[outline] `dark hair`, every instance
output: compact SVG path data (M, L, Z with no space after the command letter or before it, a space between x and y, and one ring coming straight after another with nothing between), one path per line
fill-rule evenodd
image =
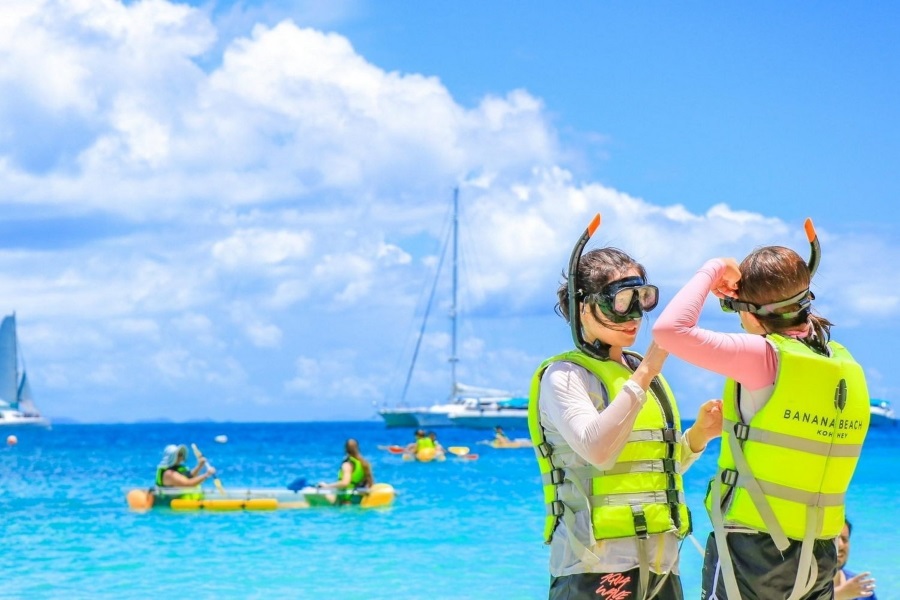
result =
M345 443L345 450L348 456L352 457L360 461L364 472L364 478L360 485L364 487L371 487L374 483L371 465L361 454L359 449L358 442L354 439L350 438Z
M847 526L848 530L848 538L852 533L852 525L850 521L845 516L845 525Z
M741 262L740 267L741 278L739 284L738 297L743 301L761 305L780 301L796 295L809 288L811 281L810 272L806 261L791 249L780 246L767 246L756 249ZM812 314L811 310L795 319L783 319L776 315L764 316L754 315L768 332L777 333L793 329L805 322L812 327L815 340L823 346L830 338L830 330L832 323L824 317ZM776 313L794 312L799 308L798 303L775 309Z
M579 260L576 275L576 289L581 297L598 292L622 273L631 269L637 269L641 276L646 280L646 269L623 251L613 247L607 247L588 251ZM558 302L553 309L569 323L569 299L567 275L564 271L562 281L557 292ZM596 307L592 305L590 309L595 318L600 319Z

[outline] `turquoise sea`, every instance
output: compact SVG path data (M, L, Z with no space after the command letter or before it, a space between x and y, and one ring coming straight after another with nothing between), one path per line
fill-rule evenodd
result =
M409 463L376 447L412 440L411 429L386 429L379 421L350 423L57 425L51 431L18 429L18 445L0 448L0 598L178 598L507 599L546 599L548 550L541 542L543 510L536 464L531 449L499 450L478 444L488 433L459 429L438 430L443 445L468 445L480 458L468 462L450 458L444 463ZM377 481L391 483L399 493L393 506L385 509L327 508L269 512L214 513L130 512L125 501L127 490L149 486L165 444L195 442L217 468L224 487L284 487L299 476L315 481L335 478L346 437L357 437L365 455L372 461ZM849 567L874 572L880 600L900 599L900 562L894 552L900 544L900 428L871 431L849 495L849 515L854 524ZM701 502L707 480L713 474L717 445L713 445L686 475L689 503L694 514L695 538L702 544L711 528ZM682 548L682 573L687 598L698 598L701 556L689 539ZM213 442L217 434L229 437L225 445ZM526 432L507 432L521 438Z

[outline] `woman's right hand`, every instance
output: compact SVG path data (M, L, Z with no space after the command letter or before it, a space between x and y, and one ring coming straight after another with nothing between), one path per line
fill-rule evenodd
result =
M721 298L728 297L737 298L738 283L741 278L740 268L737 262L734 258L721 258L725 265L724 269L717 280L711 283L710 290L716 297Z
M216 472L216 469L213 467L208 467L206 473L206 475L210 476L214 476Z

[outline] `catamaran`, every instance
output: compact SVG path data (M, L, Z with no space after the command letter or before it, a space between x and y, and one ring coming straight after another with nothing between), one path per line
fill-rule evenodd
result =
M50 428L50 421L41 415L34 402L26 373L23 365L20 371L19 365L21 357L17 337L15 313L5 317L0 324L0 427L21 426L36 426Z
M443 263L443 253L439 263L431 293L406 379L399 406L382 408L377 412L384 420L387 427L421 427L426 428L445 427L457 425L453 419L453 415L460 415L468 411L496 408L498 402L504 402L513 398L510 394L502 390L467 385L457 381L456 366L459 361L457 354L458 257L458 233L459 215L458 188L455 188L453 200L453 218L448 241L452 249L452 290L450 314L451 324L451 355L449 359L451 384L449 397L443 402L427 406L409 406L405 400L419 348L422 340Z

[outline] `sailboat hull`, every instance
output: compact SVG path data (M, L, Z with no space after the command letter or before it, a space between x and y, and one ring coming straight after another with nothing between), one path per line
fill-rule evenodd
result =
M452 425L473 429L489 430L499 426L505 430L528 430L527 410L513 409L500 410L468 411L454 415L450 418Z
M415 413L417 409L410 409L396 408L394 409L383 409L378 411L379 415L383 418L386 426L390 428L409 427L418 427L418 422Z
M48 419L38 416L25 415L19 411L11 410L0 410L0 428L5 427L37 427L50 428L50 423Z

